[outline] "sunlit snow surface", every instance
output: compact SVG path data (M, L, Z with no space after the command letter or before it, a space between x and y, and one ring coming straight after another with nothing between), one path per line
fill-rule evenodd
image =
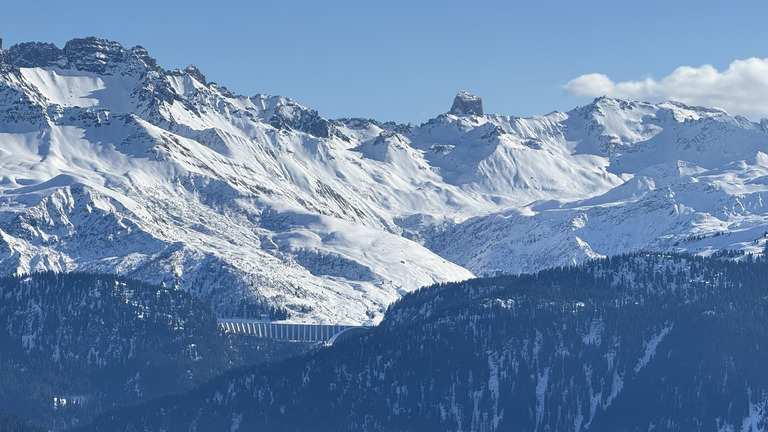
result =
M497 272L525 272L617 253L647 249L712 253L722 248L761 251L768 225L761 194L768 192L768 134L765 126L729 116L723 111L667 103L658 105L603 99L569 112L530 118L441 115L422 126L398 125L359 119L328 121L288 98L265 96L241 97L201 78L195 70L163 71L133 48L103 61L107 72L84 72L70 62L15 69L6 55L0 83L0 274L48 270L114 271L144 280L175 285L196 293L222 315L231 313L242 298L256 298L290 309L293 322L377 323L389 303L419 286Z

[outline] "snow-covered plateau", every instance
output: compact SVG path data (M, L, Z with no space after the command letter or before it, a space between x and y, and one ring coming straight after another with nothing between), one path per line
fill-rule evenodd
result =
M277 96L241 96L207 80L197 68L165 71L140 47L126 49L117 43L89 37L70 41L61 49L49 43L22 43L0 52L0 275L50 270L108 272L188 290L206 301L222 317L257 316L275 308L285 309L292 322L377 323L390 303L420 286L502 272L517 273L582 262L590 258L642 250L711 254L721 250L762 251L768 221L762 195L768 196L768 119L757 124L719 109L686 106L675 102L655 104L600 98L582 108L529 118L484 114L480 98L461 92L450 111L418 126L359 119L328 120L288 98Z

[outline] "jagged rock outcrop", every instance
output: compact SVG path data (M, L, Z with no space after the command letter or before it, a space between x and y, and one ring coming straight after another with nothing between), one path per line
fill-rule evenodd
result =
M465 91L461 91L456 96L450 111L450 114L458 116L467 116L471 115L476 116L482 116L484 115L482 103L482 99Z
M11 46L8 52L11 61L20 67L45 67L55 65L64 65L65 60L66 62L64 51L51 43L27 42Z

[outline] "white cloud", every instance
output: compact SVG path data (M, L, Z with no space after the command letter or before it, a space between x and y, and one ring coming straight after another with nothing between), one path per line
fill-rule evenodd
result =
M735 60L723 73L708 65L697 67L681 66L659 81L649 78L639 81L614 82L607 75L597 73L582 75L565 84L565 89L573 95L596 97L603 96L646 101L678 101L687 104L723 108L731 114L737 114L749 117L761 116L768 117L768 59L751 58L746 60Z

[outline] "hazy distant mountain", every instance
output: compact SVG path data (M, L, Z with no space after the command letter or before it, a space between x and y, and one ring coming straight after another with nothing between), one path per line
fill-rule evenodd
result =
M656 105L602 98L572 111L525 119L483 113L481 98L461 92L450 111L416 127L361 119L328 120L292 100L277 96L239 96L206 79L195 67L165 71L140 47L126 49L115 42L91 38L70 40L63 49L50 44L23 43L0 53L0 274L9 275L45 270L113 272L143 281L176 286L198 295L220 316L283 317L283 307L292 321L379 322L387 305L419 286L501 272L516 273L583 261L594 257L638 250L712 252L723 248L759 251L768 222L761 195L768 190L768 122L757 124L719 110L666 103Z

